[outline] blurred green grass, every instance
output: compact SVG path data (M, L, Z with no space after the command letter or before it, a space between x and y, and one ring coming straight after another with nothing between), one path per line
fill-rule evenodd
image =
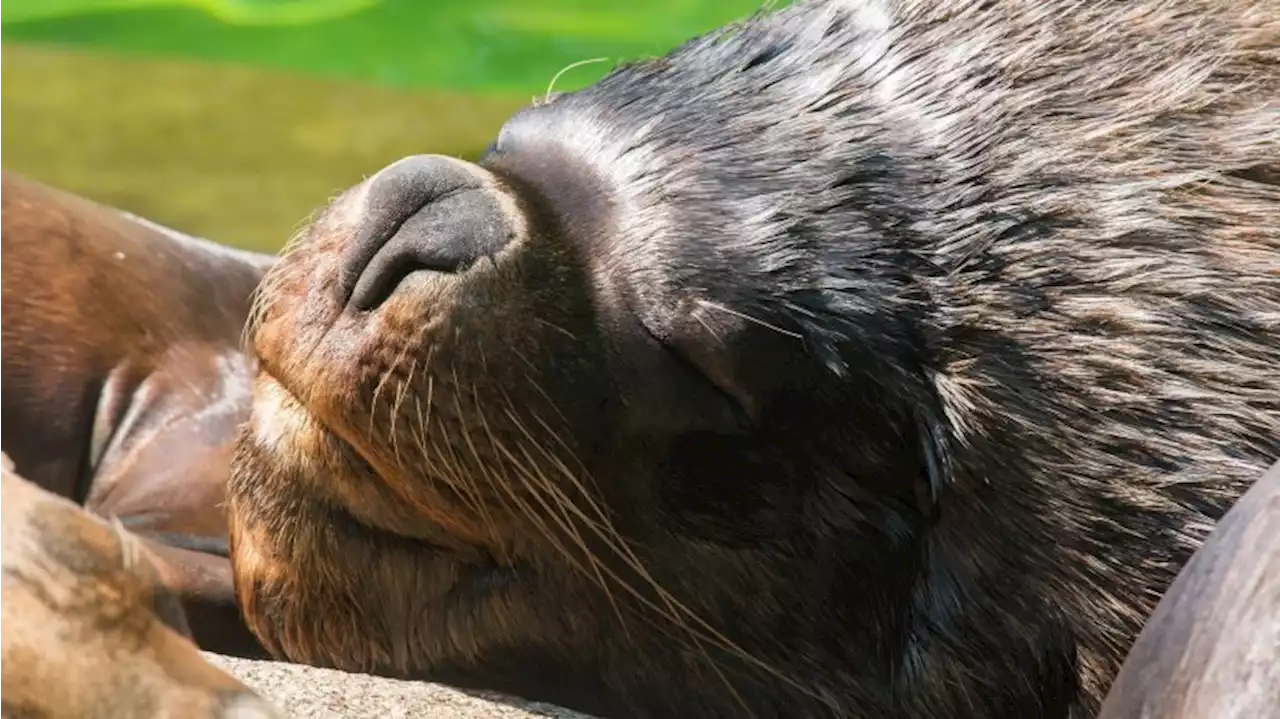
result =
M527 95L410 92L181 60L152 60L5 44L0 49L0 87L3 93L3 122L0 128L4 167L187 231L239 246L274 251L287 239L301 221L339 191L404 155L430 151L470 158L482 151L507 117L530 99Z
M567 65L591 58L626 59L661 54L688 38L755 11L765 0L375 0L7 0L1 14L5 41L56 43L117 52L215 60L402 87L418 86L485 91L528 92L544 89L549 79ZM563 78L567 90L595 81L612 63L577 68Z
M607 61L568 69L555 87L567 91L593 82L621 60L662 54L687 38L758 10L765 0L195 0L9 0L0 7L3 166L189 232L245 247L274 251L331 195L404 155L428 151L470 158L484 148L510 113L545 91L557 72L583 60L607 57Z

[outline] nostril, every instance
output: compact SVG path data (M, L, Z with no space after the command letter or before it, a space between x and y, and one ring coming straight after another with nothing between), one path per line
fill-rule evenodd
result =
M493 182L485 182L486 170L446 157L418 156L395 163L372 178L365 194L362 220L342 260L339 282L342 303L360 310L371 310L386 301L403 279L414 272L459 273L501 249L512 239L514 225Z
M376 256L366 267L358 279L350 295L349 305L357 310L366 311L376 308L386 301L403 280L417 270L455 271L456 265L450 266L420 264L412 254L383 252Z
M479 260L501 250L511 239L510 222L491 189L468 189L438 199L429 203L405 221L390 239L382 245L359 274L351 293L350 305L359 310L371 310L384 302L405 277L415 272L457 273L468 269Z

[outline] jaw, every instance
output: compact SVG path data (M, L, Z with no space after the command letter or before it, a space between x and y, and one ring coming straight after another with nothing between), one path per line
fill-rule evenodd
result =
M273 654L296 662L495 689L609 715L639 702L667 708L689 702L706 710L703 716L733 716L740 707L733 695L754 692L757 706L796 696L795 680L783 681L742 656L764 657L777 650L769 645L739 646L741 629L724 623L726 616L751 617L750 624L802 626L768 598L784 580L786 560L765 551L714 546L674 535L648 507L650 448L598 454L610 467L573 465L571 450L555 460L537 453L557 446L548 435L543 443L523 442L519 434L498 439L521 462L498 463L493 437L437 415L433 429L468 441L471 460L490 459L490 464L465 464L458 455L444 463L477 484L499 493L481 516L436 464L442 456L418 457L416 466L396 463L387 407L338 406L339 381L350 368L335 351L325 361L303 365L286 356L265 358L255 385L254 407L237 445L229 491L229 511L238 600L252 630ZM494 343L487 356L494 374L508 366ZM776 655L766 662L785 675L792 657ZM406 403L430 393L418 385L406 391ZM592 507L610 510L610 526L597 520ZM611 495L590 494L599 482ZM537 485L544 494L519 494ZM523 418L526 429L544 426ZM295 341L279 347L307 347Z
M690 611L718 624L701 604L686 604L700 586L731 576L758 578L777 571L773 557L707 550L689 557L678 540L662 540L659 546L638 548L637 562L660 573L651 577L610 565L608 548L587 547L601 563L578 566L545 551L522 552L518 561L499 563L490 554L407 508L387 486L397 479L377 473L327 425L318 421L271 374L259 376L253 413L238 442L230 480L228 508L237 597L250 627L273 655L301 663L497 690L608 715L643 700L665 708L693 700L713 717L737 706L732 693L760 691L754 681L729 687L718 673L733 665L731 676L758 676L759 672L733 659L734 647L719 646L727 628L700 624ZM602 591L596 572L620 574ZM751 611L771 615L777 609L767 602ZM654 562L654 552L672 551L664 562ZM678 691L691 695L684 700L662 693ZM628 583L638 594L625 591L618 582Z
M488 526L482 527L452 508L458 507L458 498L450 487L431 480L430 476L406 472L406 461L378 452L369 437L346 426L321 421L277 378L264 370L256 380L253 410L239 443L237 459L253 454L257 465L251 471L260 475L283 475L293 478L294 490L340 510L370 529L418 541L450 551L460 559L481 563L497 553L496 538Z
M529 689L515 679L501 680L504 670L484 668L495 654L537 652L538 647L569 645L568 635L579 633L592 614L567 616L556 599L583 594L579 577L518 540L501 541L508 531L491 511L487 524L454 509L459 499L428 476L407 476L373 464L332 425L321 422L280 380L263 370L256 381L253 410L236 443L228 491L228 514L237 599L251 629L273 655L302 663L393 676L446 680L486 688Z
M604 710L595 673L598 657L582 636L606 637L609 628L597 622L600 611L573 601L591 594L577 575L554 563L530 562L499 564L478 554L365 524L338 503L321 497L311 482L287 468L256 442L249 427L240 438L231 475L228 510L237 599L250 628L273 656L294 662L391 677L446 682L457 686L501 692L590 710Z
M503 584L491 579L507 571L457 542L432 541L435 537L449 537L425 520L414 521L405 509L388 510L395 502L372 488L384 486L376 475L352 472L359 458L331 434L296 433L297 442L319 442L314 455L261 442L271 422L287 423L287 416L259 420L256 411L253 422L245 428L237 445L229 483L228 512L237 597L250 626L273 655L308 664L397 676L428 674L440 659L455 655L452 607L472 609L490 601L482 589Z

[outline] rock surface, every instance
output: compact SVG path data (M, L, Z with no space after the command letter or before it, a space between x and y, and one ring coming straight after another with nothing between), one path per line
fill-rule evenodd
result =
M549 705L533 703L500 695L465 692L439 684L405 681L278 662L241 659L206 653L208 660L234 675L289 716L301 719L487 719L529 719L550 717L556 719L591 719L587 716Z

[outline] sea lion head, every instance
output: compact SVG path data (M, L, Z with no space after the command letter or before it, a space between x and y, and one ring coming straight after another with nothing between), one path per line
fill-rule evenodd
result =
M1138 224L1173 243L1227 241L1176 222L1152 223L1190 177L1166 158L1242 167L1265 160L1256 95L1222 93L1236 142L1187 142L1175 152L1098 134L1097 116L1153 124L1150 102L1187 121L1204 105L1160 90L1142 70L1173 52L1140 39L1172 37L1208 69L1228 55L1207 48L1251 41L1227 14L1189 30L1178 14L1151 5L1140 28L1098 14L1051 43L1038 13L974 7L952 14L872 2L809 2L692 41L667 57L623 67L592 87L528 108L510 119L478 163L425 154L398 161L338 196L288 248L262 284L248 335L260 365L253 410L236 450L228 499L238 595L251 625L271 651L301 662L483 685L607 714L647 716L1027 716L1093 709L1158 591L1268 450L1259 426L1233 427L1250 461L1227 460L1209 428L1162 424L1154 407L1115 419L1114 431L1099 433L1094 412L1121 383L1128 398L1179 403L1140 371L1107 370L1104 359L1140 356L1134 334L1193 337L1193 325L1133 309L1133 286L1104 282L1156 251L1114 239ZM1259 415L1248 399L1214 385L1205 364L1165 353L1223 412ZM1157 476L1191 465L1214 469L1185 501L1164 497ZM1225 228L1257 216L1248 191L1224 183L1215 207ZM1085 82L1043 71L1051 66L1107 69L1124 103ZM1233 253L1218 278L1247 275L1266 285L1261 253ZM1264 384L1263 346L1216 357ZM1098 364L1073 360L1078 336L1090 336Z
M887 562L932 519L942 456L929 433L938 403L910 362L919 345L902 313L915 311L905 279L870 247L858 249L886 271L846 281L866 285L869 301L855 316L821 287L822 251L765 237L705 242L722 217L650 196L651 219L628 188L592 163L537 137L536 128L579 111L546 107L511 120L494 150L478 165L434 155L405 158L343 194L306 230L264 282L252 342L261 366L252 414L233 465L232 532L240 598L251 624L274 653L308 663L479 683L594 710L629 692L625 664L600 688L592 674L614 652L632 656L655 677L667 677L669 662L713 689L707 707L737 708L734 696L759 692L755 707L785 700L802 686L770 658L780 634L798 633L782 655L797 662L826 612L820 594L791 596L788 587L869 582L856 603L876 608L909 583L912 561ZM859 547L837 563L819 559L831 540ZM873 315L881 296L895 298L884 318Z
M192 641L181 603L166 588L145 544L118 524L113 526L14 473L5 454L3 474L3 711L6 716L73 717L207 717L211 719L271 719L279 714L237 680L208 664Z
M264 282L252 334L260 367L252 414L233 464L232 535L241 603L269 649L295 660L343 668L478 681L537 696L537 685L565 687L550 697L571 705L595 707L592 654L620 651L671 661L741 694L743 678L717 678L716 672L738 673L763 686L794 681L759 657L773 636L729 635L721 621L733 615L756 626L809 624L818 598L769 597L794 580L796 556L815 557L828 531L849 532L875 557L931 520L937 458L921 451L930 422L922 381L901 368L916 339L894 329L856 344L818 292L785 285L816 273L817 254L703 244L709 217L654 217L651 235L624 209L633 199L582 158L514 135L541 117L515 118L495 149L478 165L436 155L405 158L343 194L306 230ZM507 671L529 651L551 680ZM874 563L865 570L896 587L907 570ZM862 426L838 420L852 411L877 419ZM830 480L851 474L866 479L857 488Z

